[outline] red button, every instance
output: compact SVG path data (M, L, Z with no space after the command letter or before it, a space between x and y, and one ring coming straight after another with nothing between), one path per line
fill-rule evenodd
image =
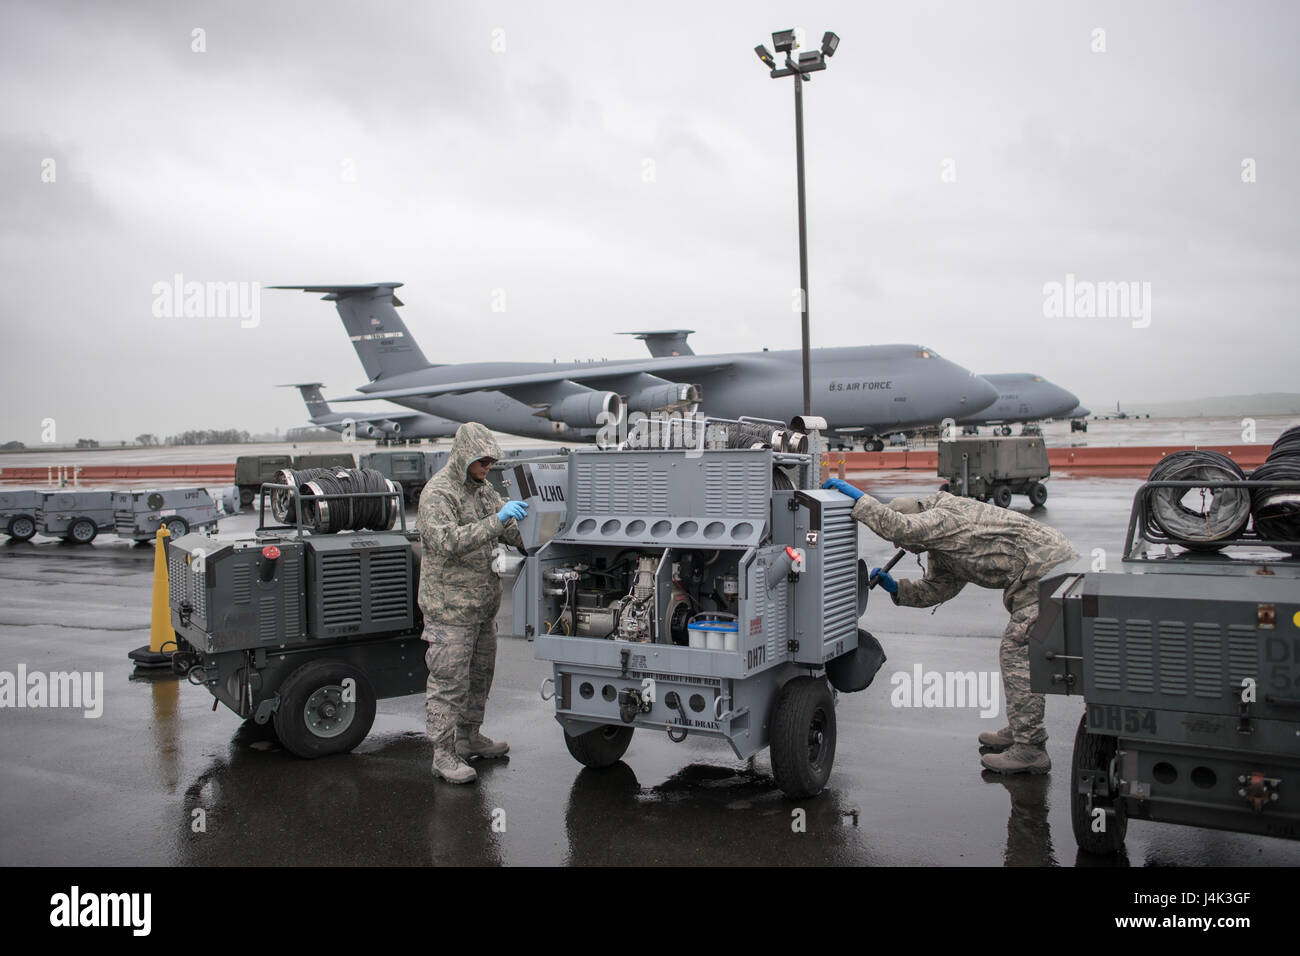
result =
M262 548L262 556L268 560L274 561L278 559L281 555L280 549L276 546L270 545Z

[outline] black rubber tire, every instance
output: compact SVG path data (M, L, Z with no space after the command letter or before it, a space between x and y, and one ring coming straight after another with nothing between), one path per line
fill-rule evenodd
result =
M1046 502L1048 495L1048 491L1046 486L1040 482L1035 482L1031 484L1028 493L1028 497L1031 503L1035 507L1042 507Z
M188 523L185 519L173 516L161 522L169 531L171 540L175 540L183 536L189 532L189 527ZM180 530L175 530L179 527Z
M951 493L951 487L949 482L943 482L939 487L939 492Z
M771 719L770 746L773 772L777 785L789 798L800 799L814 796L821 792L830 776L835 753L836 729L834 703L830 688L824 679L801 675L787 682L779 692Z
M12 538L18 541L28 541L36 534L35 520L27 515L18 515L10 520L6 533Z
M374 721L376 710L376 697L364 673L346 662L326 659L317 659L304 664L290 674L279 688L279 705L274 714L274 727L277 737L289 752L306 759L352 751L367 735ZM311 696L322 687L339 686L349 677L355 681L355 699L352 720L337 736L319 737L306 722L304 711Z
M1098 855L1114 855L1123 847L1127 826L1127 809L1123 800L1117 800L1114 805L1115 813L1106 831L1101 833L1093 832L1086 799L1079 791L1080 769L1106 769L1117 750L1117 738L1087 732L1086 714L1081 717L1074 743L1070 787L1072 828L1078 847L1085 852Z
M885 446L884 441L877 439L869 442L867 450L874 452L880 452L884 450Z
M253 487L249 486L240 486L239 491L241 507L251 507L254 503L256 497L256 493Z
M66 540L75 544L89 544L94 540L99 530L93 520L85 518L76 518L69 524L66 534ZM78 535L79 529L86 529L89 529L88 533L84 530Z
M564 741L571 755L584 766L595 769L606 768L618 763L629 747L634 731L634 727L624 727L613 725L606 725L576 736L564 733Z
M843 693L856 693L868 687L887 658L880 643L866 629L858 628L858 645L855 650L828 661L825 666L827 678L835 689Z
M1010 425L1004 425L998 430L1002 436L1010 436L1012 433L1012 429Z
M997 507L1006 508L1010 506L1012 498L1012 493L1010 487L1004 484L998 484L993 487L991 494L991 500Z

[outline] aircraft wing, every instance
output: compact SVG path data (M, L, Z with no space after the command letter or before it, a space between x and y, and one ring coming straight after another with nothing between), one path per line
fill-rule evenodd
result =
M730 361L713 356L680 356L680 357L556 369L551 371L513 376L375 391L331 400L338 402L357 402L382 399L429 397L478 391L494 391L526 386L568 381L588 383L642 373L662 376L669 373L700 370L718 370L730 366Z
M428 417L425 413L407 410L390 413L367 413L356 415L347 416L357 422L393 421L399 423L417 418Z

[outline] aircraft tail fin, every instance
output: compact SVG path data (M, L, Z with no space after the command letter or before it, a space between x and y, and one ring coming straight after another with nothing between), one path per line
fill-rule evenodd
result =
M394 293L400 281L359 285L322 285L318 286L290 285L269 287L320 293L325 301L333 301L367 375L372 382L431 366L396 311L402 304Z
M309 415L313 419L332 414L332 410L322 395L321 390L323 383L316 382L308 383L293 383L280 386L297 388L306 405Z
M632 335L644 341L653 357L665 357L689 355L695 354L687 342L687 338L694 330L679 329L665 330L635 331L619 333L625 335Z

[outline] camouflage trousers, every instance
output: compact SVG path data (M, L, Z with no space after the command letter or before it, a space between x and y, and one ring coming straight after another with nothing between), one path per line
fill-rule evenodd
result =
M495 618L481 623L467 626L426 623L422 637L430 644L425 656L429 674L426 686L426 731L436 747L452 749L456 736L471 736L483 722L486 703L494 675L497 640Z
M1047 738L1044 722L1044 695L1031 693L1028 648L1029 633L1037 619L1039 608L1037 602L1020 608L1013 612L1001 640L999 659L1003 681L1008 721L1015 743L1020 744L1042 745Z

